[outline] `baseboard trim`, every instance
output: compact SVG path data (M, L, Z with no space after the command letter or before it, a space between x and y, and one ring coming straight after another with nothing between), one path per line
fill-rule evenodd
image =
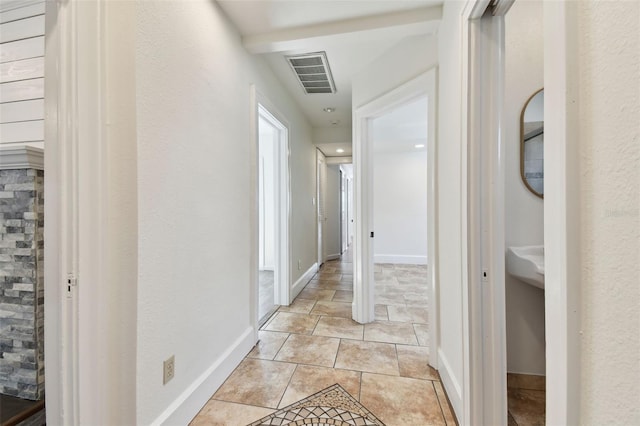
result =
M441 380L453 409L458 420L462 419L463 410L462 389L460 384L452 373L450 365L447 358L441 350L438 350L439 372Z
M151 425L164 425L189 424L196 415L242 360L255 344L253 327L248 327L238 339L204 372L183 392L171 403L163 413L153 421Z
M388 254L384 255L374 255L374 263L381 263L404 264L410 264L427 265L427 256L400 255L391 255Z
M340 259L341 255L342 254L330 254L332 255L328 255L326 260L328 261L331 260L336 260Z
M302 290L306 285L313 277L318 269L317 261L294 283L291 289L290 300L292 302Z

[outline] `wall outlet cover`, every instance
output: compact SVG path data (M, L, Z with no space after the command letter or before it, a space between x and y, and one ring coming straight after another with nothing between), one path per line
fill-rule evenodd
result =
M163 362L163 384L167 384L174 377L175 373L175 355L172 355L172 356Z

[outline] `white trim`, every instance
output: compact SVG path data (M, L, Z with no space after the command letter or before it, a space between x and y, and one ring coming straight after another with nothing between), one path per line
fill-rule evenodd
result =
M290 300L293 301L309 282L311 280L318 270L318 266L316 262L292 285L290 296Z
M579 32L577 4L573 2L543 2L544 40L544 76L545 96L544 105L545 137L544 152L546 181L554 184L545 186L544 206L545 286L546 388L546 425L565 425L580 424L580 366L581 362L580 299L581 276L580 257L580 221L575 219L580 216L579 192L575 189L580 187L580 144L577 120L579 104L578 100Z
M21 146L23 147L11 148L0 148L0 170L13 169L33 169L44 170L44 149L27 146Z
M435 138L437 116L436 112L437 98L436 87L437 69L435 67L366 104L355 109L353 116L354 213L355 233L353 252L354 268L354 284L353 319L360 323L374 322L374 285L373 262L374 258L373 241L369 234L373 231L373 195L372 180L373 151L367 142L370 120L417 97L427 95L429 99L429 125L428 152L431 156L430 164L435 164L436 144ZM437 354L436 348L439 342L438 311L437 294L437 273L436 268L429 276L429 284L431 291L429 308L434 319L434 325L429 328L432 334L430 354ZM434 168L428 172L429 179L427 192L428 208L427 216L428 230L437 228L436 219L436 172ZM428 236L428 246L434 259L437 259L435 233ZM433 355L429 363L436 368L438 364L437 356Z
M67 34L62 35L62 30L68 30L63 21L65 13L58 9L64 7L57 2L49 1L45 7L45 30L46 38L45 61L45 73L52 82L57 80L58 84L46 84L45 89L45 140L47 140L47 149L44 160L46 175L44 182L45 196L44 214L48 225L44 227L44 250L45 254L44 271L45 337L45 370L46 374L45 387L46 420L47 424L74 425L77 414L71 410L71 404L73 388L69 385L68 374L68 359L65 352L65 330L62 285L66 252L62 250L67 228L63 220L63 194L65 190L66 169L62 156L64 145L64 124L58 114L63 95L60 91L68 81L69 76L64 76L59 66L63 49L63 40L69 38Z
M275 168L276 178L275 193L276 197L275 226L277 263L275 270L274 282L277 283L274 287L274 301L276 305L290 305L289 294L291 267L289 248L291 244L290 239L290 191L289 142L289 125L286 120L268 100L265 96L258 92L258 116L266 120L272 125L278 129L279 140L276 147L276 161Z
M277 146L277 163L275 168L277 173L276 198L280 201L275 203L276 207L276 227L275 227L277 263L274 276L274 302L278 305L287 305L291 304L290 293L290 286L292 274L292 266L290 250L291 244L291 187L290 144L289 140L290 126L286 118L265 95L258 90L255 85L251 85L250 93L252 132L252 141L250 150L251 160L250 166L252 187L250 193L250 208L254 215L250 231L251 253L251 264L250 279L253 284L250 295L251 322L254 326L255 338L257 340L259 316L258 310L259 281L258 277L259 263L258 259L259 255L258 238L259 229L258 198L259 118L263 117L276 127L279 131L280 140Z
M340 259L341 255L342 254L329 254L331 255L327 255L326 260L336 260Z
M329 165L352 164L352 157L350 156L334 157L327 157L325 153L326 160L326 164Z
M443 385L446 390L447 395L455 412L461 414L463 405L462 388L460 383L456 380L445 354L440 350L438 350L439 369L438 371ZM461 425L466 423L460 422Z
M428 270L429 304L430 319L429 324L429 342L430 352L436 355L429 356L429 363L434 369L439 369L439 351L437 350L440 346L440 319L439 271L439 255L438 197L437 193L438 183L437 139L438 117L438 98L437 85L439 68L435 67L434 72L434 77L428 98L428 110L429 118L427 148L427 228L427 252L432 259L425 259L425 263L430 263Z
M150 425L169 425L188 424L197 414L238 365L239 365L255 344L253 327L248 327L236 341L195 380L153 421Z
M427 256L411 255L397 255L385 254L383 255L374 255L374 263L382 263L418 265L427 265Z
M463 207L462 258L467 273L463 275L463 397L462 424L507 424L506 351L504 265L504 179L502 128L504 73L504 17L484 13L488 5L485 0L469 0L462 14L462 159L462 203ZM509 7L502 7L501 13L506 13Z
M316 224L317 246L317 263L320 268L326 259L324 253L326 247L325 240L326 228L325 224L326 220L326 182L327 170L326 157L322 151L318 148L316 148L316 212L317 220Z

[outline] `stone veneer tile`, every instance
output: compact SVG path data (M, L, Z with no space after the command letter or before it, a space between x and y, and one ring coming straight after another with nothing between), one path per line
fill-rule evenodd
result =
M317 365L328 367L333 367L338 349L340 339L320 336L311 336L296 334L291 334L276 356L274 360L303 364Z
M298 297L288 306L281 306L279 309L280 312L288 312L308 314L316 303L317 300L305 299Z
M310 314L332 316L337 317L352 318L352 303L325 301L318 301L311 312Z
M396 345L399 366L400 376L419 379L436 380L440 380L437 371L428 365L429 355L429 349L425 347L417 346Z
M247 424L258 418L271 414L275 410L261 407L215 400L212 399L207 403L193 420L189 424L189 426L225 426L237 424Z
M277 312L274 316L263 328L264 330L303 334L311 334L313 331L320 317L316 315L309 315L285 312Z
M253 358L273 360L289 335L288 333L259 330L259 340L257 344L247 356L249 358Z
M0 361L0 393L27 399L41 399L44 395L44 277L43 273L44 251L43 229L44 223L44 171L31 169L0 170L0 263L0 350L2 354Z
M376 304L375 307L375 320L378 321L388 321L389 319L387 306L385 305Z
M353 301L353 291L341 290L336 290L336 292L332 300L332 301L337 302L343 302L352 303Z
M412 323L427 324L428 322L428 313L426 308L403 306L389 306L388 311L389 321L402 322Z
M299 365L296 370L291 380L279 405L280 408L285 407L306 397L337 383L345 389L349 394L358 400L360 389L360 372L315 366Z
M415 425L446 425L435 390L431 381L367 373L363 373L361 381L361 397L360 402L388 426Z
M364 340L371 341L412 345L418 345L418 343L414 329L412 324L408 323L402 323L379 321L366 324L365 323Z
M508 388L508 409L518 425L544 425L546 404L545 399L545 391L529 390L512 388Z
M429 346L429 328L427 325L419 324L414 324L413 327L418 340L418 344L421 346Z
M363 339L364 326L356 322L349 318L323 316L320 319L313 333L313 335L359 340Z
M446 422L447 426L457 426L457 422L448 401L446 394L442 385L440 381L434 381L433 383L435 388L438 399Z
M213 399L270 408L276 408L296 368L296 364L254 359L245 359L227 379L214 395Z
M335 368L347 369L352 370L392 375L399 376L399 370L396 352L395 345L382 343L350 340L342 339L340 345L336 361Z
M314 287L307 286L302 290L298 296L300 298L316 300L326 300L328 301L332 299L335 293L335 290L331 290Z

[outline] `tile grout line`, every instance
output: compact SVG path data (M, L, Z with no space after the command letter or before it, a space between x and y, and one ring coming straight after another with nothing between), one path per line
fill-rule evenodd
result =
M285 387L283 392L279 399L277 404L275 410L279 410L281 408L279 408L282 402L282 400L287 390L288 390L292 380L298 368L299 364L295 363L296 365L292 374L289 379L287 383L287 386Z
M442 403L440 400L440 396L436 388L434 383L432 381L432 387L434 392L436 396L436 400L437 400L441 415L446 426L447 424L447 422L443 407L442 408Z

